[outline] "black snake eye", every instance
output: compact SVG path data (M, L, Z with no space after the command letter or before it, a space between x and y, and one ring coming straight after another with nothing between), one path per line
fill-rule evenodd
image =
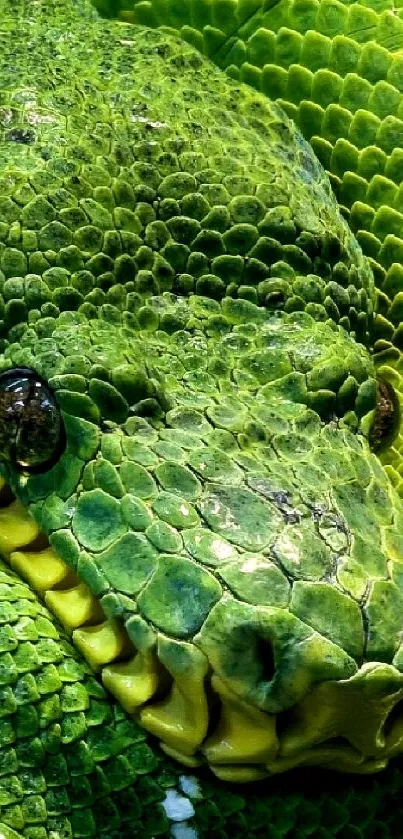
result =
M8 461L14 466L26 472L43 472L52 466L58 459L65 445L65 434L60 412L53 393L44 380L31 368L17 367L0 373L0 460Z
M398 398L394 388L390 383L378 378L377 383L377 399L373 424L370 432L369 439L371 447L374 452L379 452L391 444L399 430L400 420L400 407Z

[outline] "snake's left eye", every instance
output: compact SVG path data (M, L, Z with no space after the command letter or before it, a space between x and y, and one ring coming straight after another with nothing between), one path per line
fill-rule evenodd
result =
M30 472L42 472L54 465L63 450L65 443L64 427L54 395L49 387L36 372L29 368L11 368L0 374L0 460L5 460L23 471Z
M400 407L398 398L394 388L389 382L378 378L377 383L377 401L375 409L373 425L370 433L369 440L372 450L378 453L391 444L398 432L400 425Z

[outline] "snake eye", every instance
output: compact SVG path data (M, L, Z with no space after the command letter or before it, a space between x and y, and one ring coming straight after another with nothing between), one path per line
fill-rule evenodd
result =
M399 401L394 388L390 383L380 379L377 379L377 398L375 410L374 419L370 433L369 440L371 447L374 452L379 452L388 446L393 440L398 432L400 421L400 408Z
M16 467L27 472L43 472L55 464L65 445L65 434L60 412L53 393L43 379L31 368L17 367L0 373L0 460L6 460Z

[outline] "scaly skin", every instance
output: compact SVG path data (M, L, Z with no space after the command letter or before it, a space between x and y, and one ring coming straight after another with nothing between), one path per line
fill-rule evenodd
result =
M403 648L401 642L403 508L391 465L384 469L369 444L382 444L382 391L377 385L372 353L376 326L374 274L339 210L323 168L281 111L246 86L238 85L173 35L99 20L88 5L49 0L32 4L0 1L0 169L1 369L29 368L53 394L55 412L25 402L29 435L11 415L0 376L0 438L3 455L0 521L1 578L0 679L0 836L30 839L65 837L238 837L396 835L400 818L394 804L403 784L397 760L383 769L402 749ZM264 779L294 767L311 765L366 775L384 769L377 779L304 776ZM30 473L19 465L53 452L59 409L65 435L51 465ZM382 458L395 457L386 434ZM392 371L382 370L383 381L392 381ZM258 788L242 782L263 779Z
M365 0L364 4L334 0L282 0L266 3L261 0L215 0L203 2L185 0L179 4L174 0L96 0L95 4L103 14L111 14L140 24L169 27L227 71L230 77L247 83L279 103L299 127L326 169L341 209L370 263L376 280L377 296L373 351L384 378L390 381L403 399L403 385L399 363L402 345L403 232L403 53L403 9L401 0ZM403 439L401 433L382 458L400 495L403 491L400 469Z

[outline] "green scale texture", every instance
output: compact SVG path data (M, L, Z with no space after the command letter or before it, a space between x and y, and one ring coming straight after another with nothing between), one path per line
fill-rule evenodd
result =
M382 0L354 3L331 0L281 0L277 3L254 0L221 0L201 3L191 0L179 4L174 0L142 0L135 2L97 2L100 12L112 13L149 26L167 25L211 58L233 78L247 83L279 102L304 133L329 174L333 189L343 212L373 267L379 292L378 315L375 334L378 339L392 341L400 348L402 343L401 318L401 293L403 250L403 150L403 58L401 51L403 40L403 9L400 1Z
M0 573L0 830L5 839L21 836L31 839L82 837L145 836L164 833L169 825L161 803L168 789L178 783L178 772L160 764L160 759L146 742L146 734L117 707L113 707L102 688L76 654L74 649L26 584L22 584L2 562Z
M376 294L373 347L381 376L392 384L403 402L401 349L403 344L402 316L403 312L403 100L403 8L400 0L365 0L361 3L335 0L281 0L275 3L255 0L188 0L179 4L174 0L96 0L99 12L150 26L162 26L176 32L227 71L229 76L250 85L278 102L299 127L327 171L341 210L371 264L376 284ZM403 438L401 432L382 459L397 490L403 493ZM343 326L349 318L347 310L343 315Z
M277 105L228 77L173 34L100 21L88 6L51 1L35 4L0 2L0 197L1 369L28 364L50 382L62 411L67 437L66 451L51 471L29 478L4 465L3 473L60 554L100 599L106 614L123 621L135 645L146 637L174 673L181 650L194 649L237 694L270 714L293 707L317 681L358 677L363 662L380 662L397 695L402 689L403 654L400 633L403 508L394 482L369 449L368 439L376 401L375 367L368 351L380 336L372 265L378 286L400 276L382 254L380 224L389 225L374 194L383 186L360 170L356 176L367 180L358 223L349 224L380 242L366 260L344 217L352 202L341 196L344 172L332 179L343 214L310 147ZM108 697L35 595L2 565L0 596L0 832L7 839L145 838L306 837L353 839L398 836L402 776L397 761L377 778L349 780L315 775L279 778L260 788L229 788L202 769L189 791L189 771L171 762L148 735ZM325 164L359 142L344 134L343 114L358 109L347 99L349 66L339 74L345 98L325 101L329 73L312 93L317 69L301 61L304 33L295 38L289 18L298 5L280 3L268 11L256 4L198 4L187 21L187 9L141 3L138 8L146 24L166 23L203 47L197 36L212 13L208 54L250 83L270 31L272 48L266 93L278 98L293 117L304 110L314 148ZM399 35L400 15L358 6L310 4L313 34L303 53L312 58L338 28L342 46L356 45L357 63L367 39L376 37L394 69L386 83L398 92L394 37ZM262 661L261 639L271 645L279 668L268 684ZM397 323L382 333L384 359L400 346ZM247 61L218 58L251 39L254 51ZM382 730L388 757L394 752L394 720ZM350 731L349 757L359 763L360 738ZM175 822L169 803L180 798L182 816ZM375 133L369 144L394 160ZM283 91L293 89L293 108ZM289 83L288 66L298 67Z

